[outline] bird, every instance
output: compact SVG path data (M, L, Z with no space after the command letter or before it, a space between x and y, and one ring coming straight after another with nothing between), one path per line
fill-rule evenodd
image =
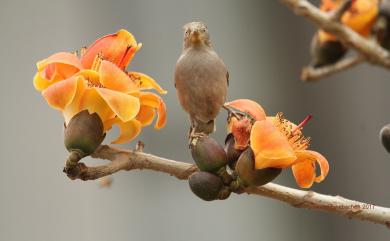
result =
M188 113L190 121L189 141L191 146L192 140L209 135L215 131L215 120L226 99L229 82L229 73L227 67L223 61L214 50L211 44L209 31L206 25L202 22L191 22L184 25L184 35L182 52L176 63L174 75L175 87L179 101L183 109Z

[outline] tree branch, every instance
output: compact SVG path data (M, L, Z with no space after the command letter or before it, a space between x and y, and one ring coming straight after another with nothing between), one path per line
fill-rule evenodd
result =
M295 207L331 212L336 213L349 218L363 220L385 225L390 228L390 209L343 198L339 196L330 196L308 191L299 190L282 186L276 184L270 183L260 187L252 187L245 189L246 193L268 197L274 199L290 204ZM92 156L94 158L98 158L112 161L106 165L94 167L88 167L82 163L78 163L80 171L74 176L70 176L71 179L94 180L112 174L121 170L146 169L166 173L181 180L186 180L190 175L198 170L197 165L172 160L145 153L138 151L123 150L104 145L98 148Z
M310 66L306 67L303 68L301 74L301 79L304 81L311 81L318 80L325 77L335 74L352 67L357 65L365 61L365 58L361 56L357 55L356 56L345 58L341 60L334 64L318 68L314 68Z
M296 15L302 16L310 20L323 30L334 35L347 46L354 49L367 61L373 64L381 66L390 69L390 53L387 51L374 41L363 37L338 21L337 14L346 8L339 8L339 10L332 14L328 14L321 11L306 0L281 0L282 3L286 5L295 12ZM329 75L334 72L335 73L353 66L362 61L362 60L357 61L357 60L350 59L343 62L328 67L330 68L325 67L316 72L310 71L307 76L303 74L303 77L307 77L307 81L311 79L311 74L313 73L313 79L318 79ZM347 6L345 3L343 6Z

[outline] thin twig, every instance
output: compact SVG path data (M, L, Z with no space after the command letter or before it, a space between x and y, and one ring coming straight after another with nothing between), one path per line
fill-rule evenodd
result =
M318 68L314 68L310 66L304 67L302 70L301 75L301 79L304 81L309 81L307 82L318 80L325 77L335 74L352 67L357 65L365 61L365 58L362 56L356 55L351 57L345 58L339 61L334 64Z
M362 220L385 225L390 228L390 208L381 207L343 198L339 196L330 196L308 191L299 190L271 183L259 187L252 187L245 190L246 193L268 197L274 199L290 204L295 207L331 212L339 214L348 218ZM103 166L93 167L87 167L82 163L78 163L80 166L80 171L77 176L70 177L73 179L90 180L94 180L104 176L110 175L121 170L146 169L166 173L181 180L186 180L190 175L199 169L193 164L171 160L142 152L119 149L104 145L98 148L92 156L94 158L106 159L112 161L108 164Z
M339 22L341 20L342 16L350 7L352 3L352 0L346 0L342 2L338 8L336 8L336 10L330 13L329 16L330 20L334 21L338 21Z
M363 37L338 21L335 15L337 14L328 14L321 11L306 0L279 0L293 10L297 15L302 16L312 21L321 29L334 35L347 46L356 50L358 54L363 56L365 60L373 64L382 66L382 67L390 69L390 53L387 51L374 41ZM349 61L342 63L343 68L332 68L338 71L352 66L356 64L354 61L349 60ZM332 72L328 69L327 74ZM321 78L320 74L317 78ZM349 65L345 64L349 62Z

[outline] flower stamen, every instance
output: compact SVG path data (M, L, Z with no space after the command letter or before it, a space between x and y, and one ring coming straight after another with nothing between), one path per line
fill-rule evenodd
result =
M103 55L102 53L98 53L95 57L91 68L93 70L98 71L100 67L101 63L103 60Z
M309 146L310 138L308 138L304 137L301 131L299 131L312 117L313 116L309 115L298 125L294 129L293 126L290 122L285 119L283 113L280 112L276 114L276 121L274 121L274 125L287 137L288 141L292 147L296 150L303 150L308 148Z

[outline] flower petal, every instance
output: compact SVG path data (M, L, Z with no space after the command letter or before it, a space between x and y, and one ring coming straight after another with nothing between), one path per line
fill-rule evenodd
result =
M97 91L96 88L87 88L84 93L80 101L80 107L79 105L80 110L83 110L87 109L91 114L93 113L97 113L104 123L107 120L111 119L115 117L115 114L106 102Z
M76 55L72 53L64 52L60 52L54 54L43 60L38 62L37 65L38 71L42 71L45 67L51 64L62 64L65 66L70 66L79 70L83 68L80 61Z
M140 103L139 99L133 96L123 93L116 91L103 88L96 88L97 93L104 99L107 104L116 115L124 122L126 122L132 119L136 116L139 111L140 107Z
M134 81L139 89L144 90L149 89L153 89L157 90L160 94L165 94L168 92L162 88L154 79L147 75L142 73L136 72L128 72L129 77Z
M306 161L302 161L298 162L292 166L292 171L296 181L298 185L302 188L310 188L312 185L315 179L315 164L313 161L309 160L304 160Z
M117 32L117 33L104 36L95 41L92 45L89 46L84 54L81 59L82 65L86 68L91 68L94 60L97 54L102 54L104 59L112 62L122 69L125 66L120 66L121 62L123 62L123 59L128 58L129 51L134 51L133 48L138 48L138 45L133 35L126 30L122 29Z
M123 122L118 119L119 120L115 123L119 126L120 131L120 135L117 139L112 142L114 144L121 144L132 140L141 133L142 126L140 122L137 120L133 119L127 122Z
M155 126L156 129L160 129L164 127L166 123L167 118L166 111L166 106L164 102L161 97L153 93L149 92L141 92L139 96L141 105L143 105L151 107L157 110L158 116Z
M149 106L141 105L140 111L139 112L136 117L136 119L140 122L143 127L151 124L152 123L155 116L156 115L155 110L154 108Z
M52 84L51 81L42 77L40 72L37 72L34 77L33 82L34 86L36 90L41 91L45 89L51 85Z
M320 168L320 175L316 177L314 181L318 182L318 183L324 180L328 174L329 170L329 164L326 158L319 153L314 151L308 150L302 150L296 152L297 158L296 163L298 164L303 161L309 161L313 162L314 167L316 162L317 162Z
M67 106L71 103L75 95L77 88L77 78L73 77L71 77L71 78L58 82L45 89L42 93L43 96L51 107L62 111Z
M81 76L75 78L77 78L77 89L74 97L72 102L64 109L63 114L65 120L65 124L68 124L71 118L82 110L81 108L80 110L80 104L84 94L87 86L86 84L86 80Z
M101 85L100 81L100 77L98 72L94 70L88 69L83 69L77 73L77 76L82 76L93 86L99 86Z
M106 88L118 91L125 93L129 93L138 91L138 89L136 85L128 75L122 70L114 64L111 62L104 60L103 60L100 66L99 72L100 74L100 81L102 85Z
M264 120L266 119L266 115L264 110L257 102L247 99L238 99L231 102L226 103L226 105L232 107L248 114L252 116L256 121Z
M266 120L256 121L252 128L250 139L251 144L255 157L255 168L260 169L269 167L282 168L291 166L295 162L296 158L294 151L290 145L287 139L270 121Z
M140 43L134 46L128 47L128 48L124 56L120 62L118 63L118 67L122 68L120 69L125 69L131 61L133 58L136 52L140 50L142 46L142 43Z

